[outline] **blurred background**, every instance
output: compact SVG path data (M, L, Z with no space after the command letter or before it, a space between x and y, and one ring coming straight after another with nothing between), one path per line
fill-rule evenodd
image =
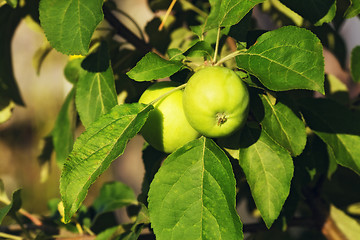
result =
M59 191L58 184L60 173L53 155L51 165L40 167L38 159L44 145L44 139L52 130L58 113L68 92L71 88L71 84L66 80L63 71L69 57L53 50L47 55L38 74L33 63L34 55L48 44L41 29L30 21L23 20L18 27L12 41L12 52L14 73L26 106L22 107L18 106L14 108L12 117L6 122L0 125L0 178L4 183L6 191L9 197L15 189L22 188L22 197L27 200L23 202L23 207L30 212L41 214L47 212L47 200L54 198L59 198ZM138 195L140 191L144 171L141 159L141 152L137 149L142 147L143 141L141 137L136 137L129 145L121 160L114 162L112 166L93 186L85 203L91 201L98 191L103 182L115 179L123 181L133 188ZM153 15L147 4L147 0L122 0L117 2L117 6L135 19L140 27L144 28L147 22L152 19ZM131 30L135 25L122 15L117 15ZM134 148L138 151L129 154ZM50 167L49 175L45 176L48 169ZM47 177L46 181L41 180Z
M14 73L26 106L24 107L16 106L11 119L0 125L0 177L3 181L9 197L14 190L23 188L23 207L30 212L41 214L46 214L48 199L59 198L58 182L60 173L53 156L51 166L39 166L38 157L41 153L45 137L51 132L58 113L67 94L71 87L64 77L63 70L69 57L52 50L46 58L38 75L32 62L35 53L47 44L43 32L37 27L25 20L19 25L12 42L12 50ZM124 182L134 189L136 194L140 193L144 170L140 151L145 141L138 135L128 144L125 154L113 163L110 169L93 185L87 198L85 204L89 203L97 195L99 188L104 182L116 179ZM148 5L147 0L119 0L116 5L137 21L138 25L142 28L153 18L153 14ZM360 44L360 23L359 18L353 18L346 21L341 28L341 32L347 46L347 59L349 59L352 48ZM335 75L344 82L348 84L350 76L340 65L332 54L325 50L326 72ZM268 15L262 13L256 8L254 12L259 28L270 30L276 27ZM127 26L135 31L134 26L128 19L118 15ZM351 91L353 96L359 93L359 85L351 85ZM49 173L47 181L42 181L47 173ZM347 69L350 64L347 60Z

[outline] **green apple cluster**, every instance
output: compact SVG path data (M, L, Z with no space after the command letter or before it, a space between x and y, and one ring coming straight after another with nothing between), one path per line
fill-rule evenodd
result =
M158 101L154 103L154 107L141 131L142 135L148 143L158 150L170 153L182 146L186 143L197 138L201 135L213 138L217 138L229 136L241 128L245 123L248 115L249 103L249 94L246 86L237 74L233 71L224 67L212 66L201 69L192 75L188 81L184 90L179 89L162 98ZM142 95L139 102L147 104L151 102L175 88L179 85L174 82L159 82L150 86Z

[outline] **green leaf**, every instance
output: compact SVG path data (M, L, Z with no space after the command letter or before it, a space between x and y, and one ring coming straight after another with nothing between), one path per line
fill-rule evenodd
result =
M345 13L345 17L347 18L351 18L356 16L360 14L360 0L350 0L351 4L350 6Z
M174 48L172 48L167 50L167 54L169 58L170 61L173 60L177 61L181 61L185 59L185 56L184 56L182 51L180 49Z
M74 84L77 83L78 80L83 70L81 66L81 64L83 60L83 58L76 58L68 61L66 65L64 70L64 74L66 78L69 82Z
M300 1L296 0L280 0L282 3L306 19L313 23L317 22L325 16L326 16L330 9L333 5L335 1L336 0L304 0Z
M59 1L49 0L41 0L39 8L40 19L41 25L44 30L46 36L52 47L61 52L68 55L73 54L77 54L86 55L89 49L90 41L96 27L103 20L102 5L104 0L63 0Z
M111 239L124 240L137 240L145 224L149 224L149 216L147 208L142 204L141 203L141 208L137 216L136 220L133 224L129 224L121 225L115 227L109 228L106 230L97 235L96 240L107 240Z
M132 204L136 204L137 202L134 192L130 187L120 182L111 182L103 185L100 191L99 195L94 201L92 205L96 212L97 217L98 216L103 213L113 211L120 208L131 205Z
M118 226L116 226L114 227L108 228L105 230L101 232L96 236L95 240L110 240L108 239L112 240L114 235L115 235L118 229Z
M76 120L75 97L75 89L72 89L66 98L58 114L53 131L52 132L52 137L55 150L56 154L56 161L61 168L65 160L72 150L74 142L74 133L76 125Z
M329 161L329 165L327 171L327 178L330 179L337 169L338 165L336 159L336 158L332 149L332 148L329 147L331 146L327 146L328 157Z
M78 209L85 198L89 188L99 175L103 173L115 159L123 153L129 139L133 138L140 130L147 118L149 111L154 108L150 105L136 104L129 104L117 105L107 114L102 116L96 121L91 124L87 129L76 141L74 145L73 150L65 162L60 180L60 191L65 210L65 222L69 222L71 217Z
M11 101L5 97L0 97L0 124L5 122L11 118L13 110L15 106L14 102Z
M360 175L360 148L358 147L360 144L360 114L352 112L344 107L344 106L334 101L327 99L304 99L302 102L302 112L306 122L313 131L331 148L337 163L351 169Z
M119 239L122 240L136 240L138 239L145 224L149 224L150 223L149 214L148 210L145 205L141 204L141 208L139 212L135 222L131 227L130 231L127 232L121 235Z
M215 28L231 26L236 24L256 5L265 1L266 0L251 0L253 1L245 0L225 0L221 1L214 1L211 7L211 11L206 22L203 27L203 32Z
M139 61L135 67L130 70L127 74L128 76L136 81L149 81L163 78L168 77L175 73L179 71L183 65L181 62L175 61L169 61L160 57L156 53L149 52Z
M94 121L96 120L102 115L106 113L113 107L117 104L117 97L116 93L113 73L110 65L106 72L92 72L84 71L80 76L78 82L76 86L76 96L75 100L77 109L79 113L80 118L83 124L86 128Z
M344 233L344 237L349 240L356 240L359 238L360 234L360 224L358 220L349 216L339 209L332 205L330 207L330 216L336 226L343 235Z
M326 15L313 25L318 26L320 26L324 24L325 23L330 23L334 18L336 14L337 7L336 6L336 0L335 0L333 4Z
M214 54L214 50L211 45L207 42L203 41L199 41L187 50L184 54L185 56L192 57L205 57L208 59L212 59L212 58Z
M21 207L22 203L21 196L21 189L18 189L13 193L11 203L6 206L0 209L0 225L6 215L12 215L16 213Z
M79 78L76 87L76 94L75 103L81 120L86 129L87 127L100 116L107 113L111 108L117 105L117 96L115 88L115 81L112 69L109 63L109 58L107 44L103 41L96 50L90 54L82 61L81 65L82 69L79 73Z
M314 34L307 30L292 26L287 26L264 34L259 37L256 43L245 52L241 52L236 58L238 67L244 69L259 79L263 85L271 90L278 91L284 91L294 89L303 89L314 90L324 94L324 60L322 52L322 46L319 40Z
M290 187L294 169L292 159L288 151L287 151L276 143L266 132L259 129L255 129L245 128L241 137L241 145L239 157L239 162L244 172L256 205L267 227L270 228L273 223L278 217L283 206L290 192Z
M12 8L16 8L18 4L18 0L6 0L6 3L12 7Z
M271 102L268 96L264 95L259 95L261 100L262 104L253 107L255 115L258 121L260 121L263 130L274 140L279 144L290 152L292 156L298 156L302 152L305 147L306 143L306 132L304 123L302 122L290 108L281 102L277 102L274 106ZM263 106L263 112L258 106Z
M229 160L223 151L210 139L202 137L187 144L174 152L166 159L156 175L150 187L149 196L149 209L151 225L158 240L167 239L243 239L242 225L235 209L235 180L231 165Z
M0 8L0 31L1 35L0 40L0 96L5 97L10 100L12 100L17 104L24 105L14 76L12 64L11 45L12 38L17 27L19 23L23 16L23 12L19 9L12 9L9 5L5 5Z
M353 81L358 82L360 82L360 46L356 46L352 51L351 56L351 73Z

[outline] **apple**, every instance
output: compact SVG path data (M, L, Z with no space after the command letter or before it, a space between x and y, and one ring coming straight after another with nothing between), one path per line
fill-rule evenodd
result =
M247 87L237 74L233 71L225 67L215 66L210 66L201 69L192 75L186 85L183 96L183 101L185 116L192 127L200 133L207 137L218 138L228 136L240 129L245 123L247 119L249 107L249 95Z
M199 137L200 135L197 131L193 129L186 119L183 109L183 90L180 89L154 103L154 110L151 111L146 122L140 132L146 141L157 150L170 153L187 143ZM180 84L174 82L167 81L163 82L159 82L152 85L147 89L143 93L139 100L139 103L149 104L154 100L172 90Z

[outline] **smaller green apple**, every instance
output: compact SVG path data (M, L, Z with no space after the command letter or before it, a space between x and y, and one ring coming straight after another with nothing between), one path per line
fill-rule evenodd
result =
M249 94L246 86L237 74L228 68L215 66L212 66L201 69L192 75L187 84L184 91L183 98L184 111L188 121L192 127L200 133L207 137L212 137L216 138L228 136L240 129L245 123L247 119L249 106Z
M154 105L154 110L151 111L146 122L140 132L146 141L156 149L163 152L170 153L187 143L199 137L199 133L191 127L186 118L183 109L183 90L178 90L156 102ZM159 82L152 85L143 93L138 102L148 104L154 100L172 90L178 86L178 83L167 81L165 82Z

